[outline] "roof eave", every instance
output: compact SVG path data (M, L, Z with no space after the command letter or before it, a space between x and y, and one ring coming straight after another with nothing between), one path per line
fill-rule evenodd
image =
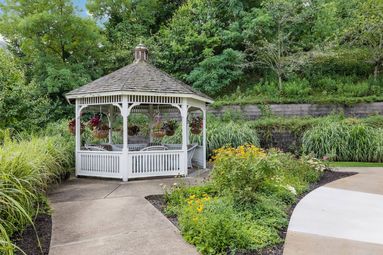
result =
M117 91L113 92L103 92L85 93L71 94L69 93L65 95L66 99L70 102L70 101L75 99L92 97L103 96L125 95L134 95L153 96L161 96L176 97L187 98L191 98L211 104L214 102L211 98L204 97L196 94L178 93L164 93L144 92L122 91Z

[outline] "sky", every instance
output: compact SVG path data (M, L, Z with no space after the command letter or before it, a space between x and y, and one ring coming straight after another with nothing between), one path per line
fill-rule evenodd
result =
M76 7L77 7L82 10L81 11L80 14L83 16L87 16L88 14L86 10L85 4L86 6L86 0L72 0L72 1ZM4 0L0 0L0 3L4 3L6 1ZM0 12L1 14L1 9Z

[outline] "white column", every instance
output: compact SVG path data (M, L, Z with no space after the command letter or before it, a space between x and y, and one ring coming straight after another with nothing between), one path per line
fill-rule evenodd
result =
M121 160L121 164L120 164L123 181L128 181L129 172L128 161L128 133L128 100L127 96L122 96L122 110L121 114L123 119L123 146Z
M203 168L206 169L207 157L207 145L206 130L207 120L206 111L206 107L205 105L202 109L203 117L203 139L202 143L203 149Z
M186 137L187 145L190 144L190 130L189 123L187 123L186 126L186 133L187 139ZM186 118L187 119L189 112L189 106L188 108Z
M188 158L187 151L187 114L188 110L187 103L187 99L185 98L184 97L181 108L182 126L182 146L183 156L181 161L180 164L185 175L185 177L188 173L188 166L187 162Z
M75 107L75 174L77 177L80 169L80 163L79 154L81 147L81 108L79 104L78 105L78 100L76 100Z

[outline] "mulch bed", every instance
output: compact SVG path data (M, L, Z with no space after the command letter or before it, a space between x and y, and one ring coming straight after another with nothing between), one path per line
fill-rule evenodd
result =
M15 244L20 248L28 255L48 255L49 251L51 237L52 231L52 222L51 215L45 214L39 214L36 218L34 223L36 230L35 231L32 226L29 226L21 233L14 235L12 239ZM37 236L36 237L36 232L38 236L41 244L41 249L39 246ZM15 254L19 255L24 254L19 251L16 251Z
M292 205L288 213L288 218L290 219L292 214L295 207L298 203L305 195L313 190L330 182L356 174L357 173L351 172L338 172L329 170L325 170L321 178L317 183L311 184L307 192L298 197L296 203ZM163 195L150 195L145 198L156 208L160 211L179 229L177 217L173 216L166 216L164 212L166 206L166 202ZM270 247L265 248L260 251L242 251L234 253L237 255L283 255L283 251L284 245L282 242L281 244ZM287 227L280 232L281 239L285 240L287 232ZM228 254L231 254L229 250Z

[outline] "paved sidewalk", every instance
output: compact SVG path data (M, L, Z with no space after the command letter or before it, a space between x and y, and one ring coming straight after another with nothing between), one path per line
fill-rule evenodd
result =
M132 181L125 183L119 181L84 178L79 179L72 179L59 186L49 196L53 209L53 224L50 255L66 255L70 254L83 255L112 255L126 254L143 255L148 254L152 255L177 254L198 254L195 248L184 241L177 228L143 197L149 195L163 193L160 183L170 185L181 180L172 178L137 181ZM201 178L188 178L188 182L198 182Z
M293 212L289 225L284 250L284 255L372 255L383 254L383 168L339 168L338 171L345 171L358 172L358 174L332 182L311 192L300 201Z

